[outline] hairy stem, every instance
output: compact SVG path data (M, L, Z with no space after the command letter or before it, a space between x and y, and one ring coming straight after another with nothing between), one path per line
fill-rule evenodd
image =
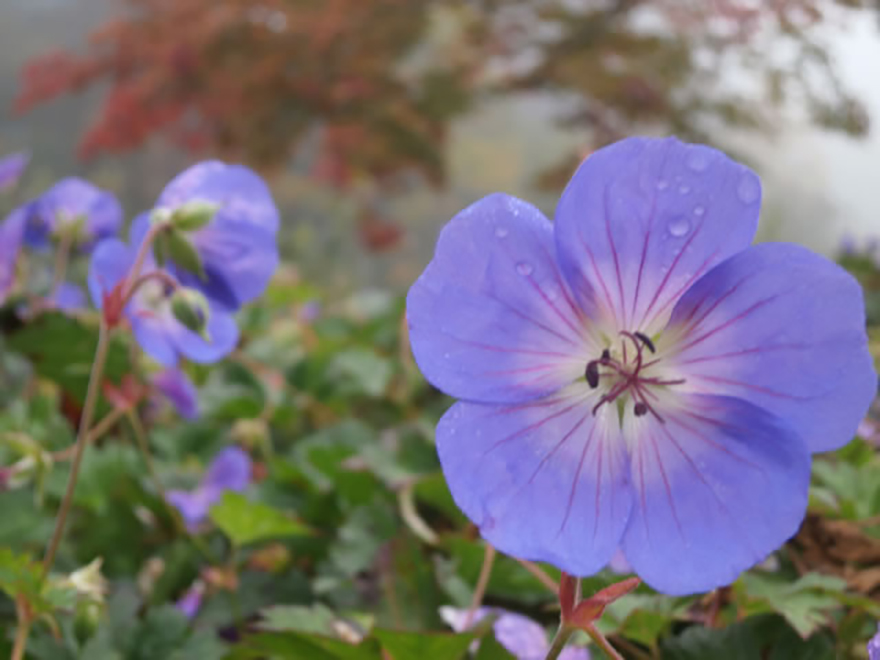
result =
M16 600L16 608L18 623L14 644L10 658L13 660L23 660L25 656L25 651L32 620L27 603L21 595Z
M56 518L54 530L43 560L43 574L48 574L53 566L56 554L62 538L66 522L72 503L82 459L89 442L89 431L97 404L109 346L110 330L102 320L100 328L99 337L79 426L67 487Z
M133 265L127 277L127 283L126 298L128 298L135 282L138 281L145 262L155 239L159 234L167 228L162 224L152 224L146 234L135 257Z
M546 656L545 660L557 660L569 639L576 630L564 624L561 624L551 643L551 646Z
M88 435L88 444L90 445L95 442L114 426L121 417L129 411L125 408L115 408L109 413L91 429ZM52 453L53 460L57 462L69 460L75 456L77 446L76 443L62 450Z
M611 644L593 624L589 624L583 628L595 643L613 660L625 660L613 647Z
M472 624L476 611L481 604L486 591L494 562L496 554L494 547L490 544L486 543L483 563L481 569L470 606L467 612L464 623L464 628L468 629Z

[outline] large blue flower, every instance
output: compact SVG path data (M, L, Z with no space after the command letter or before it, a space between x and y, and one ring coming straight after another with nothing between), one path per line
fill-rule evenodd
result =
M102 239L116 235L123 224L123 209L114 195L82 179L71 177L60 181L27 206L29 212L25 241L30 247L43 248L48 247L51 237L67 230L74 231L77 248L88 249Z
M159 198L155 209L173 211L189 202L204 201L218 205L217 212L206 226L191 233L190 238L200 257L204 268L204 276L186 270L178 264L170 263L168 268L183 284L200 290L209 298L226 309L234 310L262 295L278 264L276 234L280 224L279 215L268 188L261 178L246 167L208 160L189 168L170 182ZM141 230L146 231L146 225L140 224Z
M493 546L517 557L549 562L574 575L589 575L606 565L619 547L636 573L658 590L680 595L728 584L795 534L806 508L811 453L837 448L849 441L876 391L877 380L867 347L862 290L843 269L806 249L786 243L750 246L757 226L761 192L757 175L713 149L669 139L630 138L596 152L580 166L560 201L553 226L536 208L507 195L491 195L461 212L442 230L432 262L408 293L407 308L413 351L423 373L436 387L460 399L441 420L436 433L440 459L455 500Z
M137 288L125 310L134 335L143 350L158 362L167 367L175 367L182 357L201 363L215 363L233 350L238 340L238 329L231 314L215 305L211 306L207 329L209 340L188 329L175 318L171 304L171 292L159 278L149 281ZM129 246L117 239L109 239L100 243L93 253L89 268L88 283L93 302L100 310L105 299L128 275L134 263L139 244L133 230L133 244ZM152 258L147 258L140 276L148 276L158 270Z

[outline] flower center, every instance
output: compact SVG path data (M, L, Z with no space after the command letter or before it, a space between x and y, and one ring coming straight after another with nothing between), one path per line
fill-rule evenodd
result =
M606 347L602 352L600 357L587 363L585 371L585 377L589 386L594 389L607 382L607 390L592 409L594 415L604 404L613 402L627 395L632 398L634 405L634 415L641 416L650 413L662 423L663 419L656 409L655 405L658 398L651 388L682 384L685 379L663 379L649 375L650 368L660 362L659 358L645 361L644 348L652 354L656 353L656 349L651 339L641 332L620 331L621 342L619 353L612 354L612 348Z

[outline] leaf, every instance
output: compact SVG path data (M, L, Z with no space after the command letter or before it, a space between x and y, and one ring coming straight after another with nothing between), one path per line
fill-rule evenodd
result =
M748 573L742 577L742 587L749 597L760 600L771 610L783 616L803 637L807 637L828 621L831 612L840 607L838 595L846 590L846 582L839 578L817 574L808 574L793 583L787 582L753 573Z
M234 545L240 546L259 541L285 537L311 535L311 530L301 523L290 518L280 511L268 505L249 501L243 494L226 491L220 502L212 507L209 514L211 519L230 539Z
M475 637L470 634L437 634L401 632L380 629L373 632L373 636L379 640L385 650L389 652L394 660L457 660L462 659Z
M233 656L234 660L257 658L263 660L267 658L283 660L382 660L381 652L375 642L368 640L356 646L331 638L313 634L290 632L283 633L264 633L248 636L244 641L241 648Z
M363 349L350 349L338 353L331 361L328 368L327 377L339 382L341 392L350 395L363 394L368 396L377 397L381 396L388 387L392 374L392 367L390 361L369 350Z
M662 644L662 660L754 660L760 658L764 660L834 660L835 654L832 642L826 636L817 636L805 641L779 616L769 615L750 618L723 629L710 629L692 625L680 635Z

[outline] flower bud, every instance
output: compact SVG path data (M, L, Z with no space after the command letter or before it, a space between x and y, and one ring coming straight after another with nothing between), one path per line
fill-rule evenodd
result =
M219 207L219 205L203 200L197 200L187 202L180 206L174 209L170 216L170 223L173 228L186 232L197 230L207 225L214 217Z
M171 300L171 306L174 317L183 325L190 330L200 335L208 341L210 341L207 331L207 326L210 315L210 308L206 298L200 291L187 287L179 287L174 293Z

